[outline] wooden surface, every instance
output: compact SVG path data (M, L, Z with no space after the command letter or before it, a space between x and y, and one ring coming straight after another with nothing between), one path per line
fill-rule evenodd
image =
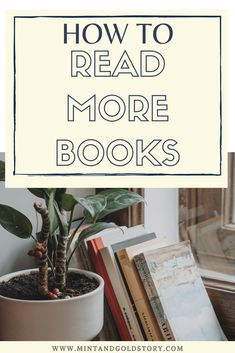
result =
M219 321L221 325L228 340L235 340L235 291L225 290L221 290L209 287L209 289L207 286L207 290Z

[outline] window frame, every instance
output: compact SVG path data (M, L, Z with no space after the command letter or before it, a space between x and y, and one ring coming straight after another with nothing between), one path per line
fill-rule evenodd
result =
M230 153L228 160L228 188L226 189L179 189L179 228L180 238L184 240L187 239L191 240L188 229L192 225L200 225L201 219L204 211L202 206L204 205L200 199L200 195L203 195L203 199L206 199L205 195L208 190L208 198L216 194L215 200L220 200L221 205L220 214L214 216L220 216L220 226L219 231L224 232L234 232L235 237L235 153ZM198 263L201 275L206 282L218 289L225 290L229 287L235 292L235 276L232 274L228 274L217 271L215 271L205 268Z

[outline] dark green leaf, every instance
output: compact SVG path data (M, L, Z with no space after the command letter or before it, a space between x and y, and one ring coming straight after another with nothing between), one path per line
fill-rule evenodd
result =
M59 228L61 233L65 236L69 235L68 234L68 225L67 220L65 216L60 210L58 205L56 201L54 203L54 207L56 214Z
M88 237L92 235L96 234L101 231L105 229L111 228L115 228L119 227L117 225L113 223L100 222L91 225L83 230L79 235L78 241L79 243Z
M28 188L29 191L35 196L40 198L44 198L45 197L44 190L45 189L35 188Z
M59 206L61 207L62 198L66 191L66 188L56 188L55 191L56 189L55 194L55 199Z
M82 219L81 222L80 221L76 228L73 229L70 234L67 244L67 251L69 250L74 238L77 234L77 231L78 233L80 227L83 225L84 221L84 219Z
M0 181L5 181L5 162L4 161L0 161Z
M45 199L47 197L49 200L49 194L50 196L51 192L55 193L57 189L53 188L28 188L28 189L34 196Z
M61 205L62 209L64 209L66 211L71 211L75 206L78 202L77 201L74 197L73 195L65 193L66 194L63 194L61 201Z
M7 230L9 232L21 238L25 238L25 239L30 237L32 233L32 225L28 218L24 215L12 207L0 204L0 222L1 226Z

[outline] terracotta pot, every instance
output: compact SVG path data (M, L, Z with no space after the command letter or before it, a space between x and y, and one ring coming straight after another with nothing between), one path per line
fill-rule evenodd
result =
M70 269L70 271L81 273L91 278L95 278L100 285L93 291L78 297L60 300L47 300L43 301L29 300L21 300L4 297L0 295L0 340L4 340L9 341L13 340L40 341L57 340L64 341L71 340L75 341L92 340L101 331L103 324L103 302L104 280L98 275L88 271L74 269ZM6 281L14 277L24 274L28 274L36 269L12 273L1 277L0 281Z

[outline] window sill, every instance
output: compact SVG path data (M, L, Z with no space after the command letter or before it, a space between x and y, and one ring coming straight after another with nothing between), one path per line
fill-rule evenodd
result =
M235 276L229 275L228 275L221 273L200 268L200 273L204 283L206 287L207 287L223 291L227 291L234 292L235 294Z

